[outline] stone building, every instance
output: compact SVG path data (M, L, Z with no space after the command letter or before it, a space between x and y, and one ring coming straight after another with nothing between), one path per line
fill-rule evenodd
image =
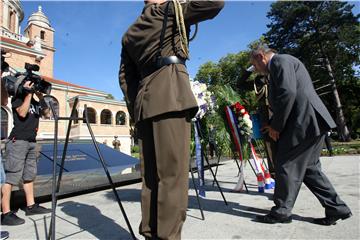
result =
M1 25L0 34L0 47L10 53L12 57L6 58L13 72L19 71L23 73L25 62L40 65L39 75L52 84L52 88L51 95L46 96L46 101L52 101L56 109L57 114L62 117L69 116L76 97L80 100L76 109L78 116L83 117L85 104L88 109L89 122L98 142L103 143L105 142L112 147L112 141L116 135L121 142L121 151L130 155L131 141L129 122L129 116L125 102L108 98L109 94L105 92L74 84L61 80L55 79L53 75L54 63L54 55L56 50L54 47L54 39L55 29L53 29L48 18L44 13L41 7L28 18L26 27L23 34L21 34L20 25L24 18L24 13L19 0L1 0L0 7L0 21ZM11 130L13 121L12 116L11 103L10 98L8 106L1 106L1 138L7 137ZM54 138L54 124L53 117L49 119L41 119L37 138L40 140ZM76 121L72 126L70 134L71 139L90 139L90 135L84 121ZM61 121L59 125L59 139L65 138L68 125L67 121Z

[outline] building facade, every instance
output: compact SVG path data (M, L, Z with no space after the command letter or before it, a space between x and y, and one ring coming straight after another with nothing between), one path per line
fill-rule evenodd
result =
M25 63L37 64L40 68L39 75L52 84L52 88L51 95L44 96L47 102L52 102L57 115L63 117L68 117L73 107L75 99L78 98L78 104L76 108L76 114L80 117L84 117L85 105L87 109L89 122L97 141L111 146L115 136L117 136L121 143L120 150L125 153L130 155L131 151L131 141L129 120L129 116L125 102L116 100L109 98L109 94L105 92L74 84L54 78L53 74L55 49L54 46L54 37L55 31L52 27L49 20L43 12L41 7L28 18L26 27L23 34L21 34L20 25L24 18L24 13L19 0L1 0L0 11L0 21L1 25L0 38L0 47L10 54L11 56L5 59L9 64L12 71L16 71L23 72ZM10 98L8 106L1 106L1 138L7 137L11 130L13 122ZM70 138L76 140L87 139L91 139L86 123L81 120L73 122L70 133ZM53 116L49 119L41 119L37 139L40 140L54 138L54 122ZM68 121L59 121L58 138L63 139L65 138L68 126Z

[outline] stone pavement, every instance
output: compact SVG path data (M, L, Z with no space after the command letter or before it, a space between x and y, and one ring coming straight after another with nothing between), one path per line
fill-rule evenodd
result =
M323 226L315 225L310 222L313 217L324 217L323 208L309 190L303 185L293 211L293 222L289 224L266 225L252 221L256 215L266 214L273 204L271 200L272 196L272 190L261 194L257 192L256 179L249 166L245 167L246 182L249 188L249 193L239 193L230 191L234 188L237 178L237 168L234 161L226 161L219 167L218 178L228 203L225 205L217 188L212 186L212 180L209 170L205 174L207 186L207 199L201 199L201 203L204 209L205 220L201 220L201 216L196 199L194 190L191 186L189 193L189 205L186 222L183 226L182 239L360 239L359 214L359 191L360 156L340 156L335 158L323 157L322 162L323 169L335 187L340 196L350 207L353 213L353 217L344 221L339 221L337 225L331 226ZM56 239L131 239L118 205L111 190L105 190L88 194L63 199L58 201L56 228ZM26 224L19 226L2 226L2 229L10 232L10 239L46 239L46 229L50 222L50 216L38 216L26 217L23 211L19 210L19 216L25 218ZM141 217L140 206L140 195L141 183L117 188L134 231L139 239L143 239L137 232ZM45 206L50 207L52 202L46 202Z

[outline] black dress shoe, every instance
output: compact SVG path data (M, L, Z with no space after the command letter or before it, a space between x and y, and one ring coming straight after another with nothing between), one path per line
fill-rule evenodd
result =
M337 221L337 220L341 219L344 220L351 217L352 215L351 211L350 213L340 215L332 216L328 216L324 218L315 218L313 221L314 224L330 226L331 225L335 225Z
M291 216L287 217L276 217L270 214L266 214L268 215L260 216L256 216L256 217L255 221L263 223L271 224L280 223L290 223L292 222L292 218Z

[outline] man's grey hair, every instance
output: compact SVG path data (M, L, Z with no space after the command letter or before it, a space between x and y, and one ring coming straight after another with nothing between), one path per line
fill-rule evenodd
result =
M275 53L276 51L270 48L269 48L267 44L259 44L251 50L250 54L250 58L252 59L261 54L266 54L272 52L270 53Z

